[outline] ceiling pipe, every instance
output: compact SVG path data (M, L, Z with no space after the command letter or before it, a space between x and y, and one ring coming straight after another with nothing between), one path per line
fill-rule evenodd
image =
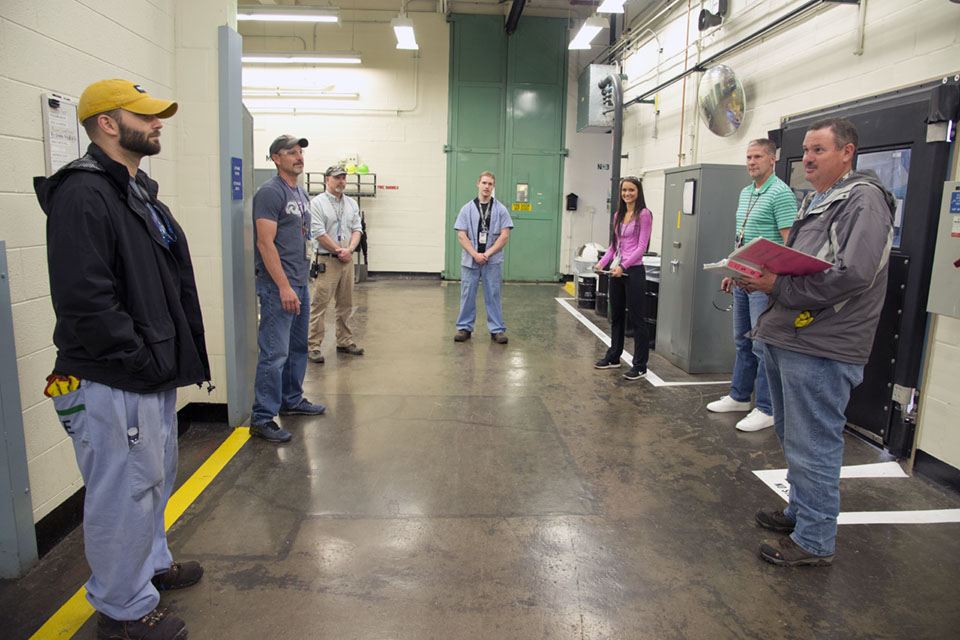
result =
M505 24L505 31L508 36L512 35L516 30L526 2L526 0L514 0Z

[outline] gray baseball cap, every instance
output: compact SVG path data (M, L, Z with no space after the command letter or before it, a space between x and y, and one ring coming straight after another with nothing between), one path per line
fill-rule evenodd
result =
M336 176L347 175L347 170L343 167L338 165L334 165L327 168L324 174L326 178L327 177Z
M286 149L290 149L298 145L302 148L306 148L309 144L307 139L303 138L297 138L287 133L276 138L272 143L269 150L269 155L272 156L276 154L281 150Z

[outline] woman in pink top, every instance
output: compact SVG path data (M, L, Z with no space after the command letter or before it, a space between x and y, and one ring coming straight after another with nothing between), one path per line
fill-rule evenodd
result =
M648 329L644 319L645 314L646 280L642 258L648 246L652 225L652 213L646 208L641 182L637 177L626 177L621 180L619 205L613 222L614 240L594 269L610 271L609 298L612 319L611 334L611 346L603 358L594 365L598 369L619 368L624 345L625 321L627 314L634 331L634 350L632 367L623 377L629 380L637 380L646 376L649 351Z

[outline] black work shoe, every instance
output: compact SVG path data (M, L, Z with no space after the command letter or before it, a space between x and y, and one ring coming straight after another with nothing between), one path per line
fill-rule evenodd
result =
M312 403L307 399L302 397L298 405L291 407L280 409L279 414L282 415L322 415L325 411L325 406Z
M641 370L638 366L633 366L629 371L623 374L623 377L628 380L633 381L641 379L646 377L647 373L646 369Z
M251 423L249 430L250 435L261 438L270 442L279 443L286 442L293 438L291 434L277 425L275 421L271 420L264 423Z
M795 527L795 523L787 518L782 509L760 508L755 515L755 519L758 525L767 529L782 533L791 533Z
M176 562L172 563L168 571L155 575L151 581L158 591L171 590L185 588L196 584L201 578L204 572L202 566L196 561L189 561L182 563Z
M463 342L471 338L471 332L467 330L462 329L457 331L454 337L454 341L459 342Z
M828 566L832 563L834 556L819 556L809 553L795 544L790 536L784 536L777 540L763 540L759 550L760 557L764 560L775 565L788 567L803 566Z
M619 361L615 362L610 361L605 358L595 363L594 368L597 369L612 369L616 368L619 369L620 365Z
M336 351L340 353L346 353L351 355L360 356L364 354L364 349L360 348L355 344L351 344L346 346L337 346Z
M167 613L164 609L158 607L138 620L125 621L115 620L100 612L97 627L97 638L101 640L184 640L189 636L184 622L180 619Z
M325 360L320 350L311 350L308 355L308 359L312 362L316 363L323 364Z
M491 340L499 344L508 344L508 338L505 333L499 332L497 333L491 333Z

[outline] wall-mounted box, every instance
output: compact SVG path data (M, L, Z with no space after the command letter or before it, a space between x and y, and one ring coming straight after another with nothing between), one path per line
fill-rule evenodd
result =
M603 103L601 90L598 85L605 77L612 73L620 73L616 65L607 65L591 64L582 71L578 79L577 131L607 133L611 132L614 122L614 115L612 111L604 113L607 108Z

